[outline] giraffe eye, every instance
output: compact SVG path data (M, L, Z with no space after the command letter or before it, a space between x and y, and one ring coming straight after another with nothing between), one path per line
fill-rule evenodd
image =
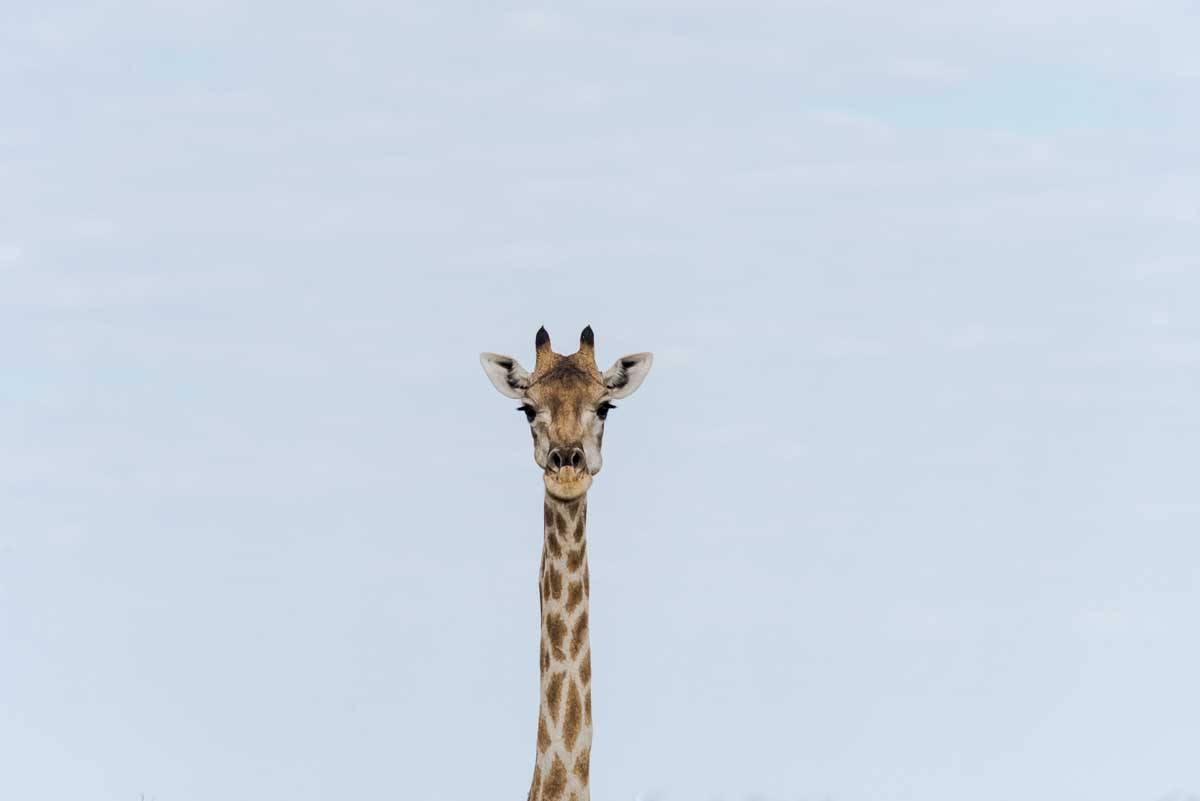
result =
M610 409L617 408L612 403L604 402L598 406L596 413L597 417L602 420L605 420Z
M532 423L536 417L537 413L536 409L526 404L524 404L516 408L520 411L524 412L528 422Z

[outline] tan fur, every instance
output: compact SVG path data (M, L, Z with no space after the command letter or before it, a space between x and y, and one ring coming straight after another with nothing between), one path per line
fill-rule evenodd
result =
M543 358L539 351L538 365L531 377L531 385L525 393L539 408L549 408L553 422L550 431L551 438L557 445L582 441L584 433L581 420L583 412L594 408L608 393L590 351L581 350L569 356L563 356L549 351Z
M542 778L542 799L561 798L569 785L574 785L571 797L583 801L590 799L589 772L591 738L590 699L591 668L588 641L587 591L582 573L586 566L586 485L575 501L569 488L547 482L542 582L545 589L541 653L550 655L551 671L543 673L543 695L538 725L549 723L545 749L539 732L538 764L533 784ZM587 435L584 420L608 394L589 346L567 357L553 352L548 345L538 350L536 364L526 396L537 409L549 409L551 421L545 432L552 448L582 443ZM562 592L563 576L573 576L565 599ZM575 767L569 775L564 769L564 763ZM590 486L590 475L579 476Z
M536 763L528 798L532 801L590 801L590 753L592 738L592 664L589 637L589 580L586 533L587 493L594 475L600 471L605 411L611 407L610 400L624 398L637 389L650 367L652 353L638 353L624 357L602 374L595 361L593 332L589 326L581 333L579 351L566 357L552 350L548 333L541 328L535 338L536 358L534 371L528 374L513 357L481 353L481 364L502 395L519 400L530 419L535 461L542 470L545 485L543 554L537 582L542 631L539 651L540 697L536 742Z
M524 395L529 405L543 413L534 424L535 457L544 468L543 460L550 449L580 447L588 454L589 465L596 461L597 468L586 471L563 470L556 474L546 474L545 481L547 491L563 501L581 497L590 488L593 473L597 470L602 433L602 424L598 435L595 429L595 410L609 392L595 363L593 349L583 346L576 353L566 356L553 352L548 342L537 350L536 366Z
M565 503L547 495L546 501L543 556L539 594L543 604L540 653L541 665L541 700L539 705L536 762L530 797L566 798L568 792L579 801L588 801L590 797L588 782L592 733L591 712L591 660L588 625L588 601L584 572L586 568L586 535L583 530L586 513L586 497ZM559 548L557 556L550 547L566 536L580 538L578 547L570 550Z

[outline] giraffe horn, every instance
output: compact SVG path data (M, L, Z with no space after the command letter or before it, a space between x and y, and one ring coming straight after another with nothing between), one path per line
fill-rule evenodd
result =
M549 334L543 326L538 329L535 339L536 356L535 365L535 371L546 363L551 352L552 354Z
M595 365L594 343L595 345L594 332L589 324L582 331L580 337L579 351L588 357Z

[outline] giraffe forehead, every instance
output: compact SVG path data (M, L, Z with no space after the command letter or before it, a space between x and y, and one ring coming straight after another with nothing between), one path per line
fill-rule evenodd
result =
M581 380L587 380L600 381L600 373L590 352L579 351L568 356L544 351L538 354L536 366L532 378L534 382L575 378Z
M554 415L564 414L577 415L582 409L599 401L606 391L596 368L579 363L572 358L561 358L558 362L538 375L534 374L532 385L527 393L532 400L540 406L548 407Z

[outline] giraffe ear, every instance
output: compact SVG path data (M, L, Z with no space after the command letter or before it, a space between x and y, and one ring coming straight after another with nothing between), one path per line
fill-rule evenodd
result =
M480 354L480 360L485 372L500 393L510 398L521 400L524 396L524 390L530 386L530 375L516 360L508 356L485 352Z
M614 399L621 399L629 396L640 386L651 368L654 356L650 353L638 353L625 356L617 360L612 367L603 374L603 381L610 391L609 398Z

